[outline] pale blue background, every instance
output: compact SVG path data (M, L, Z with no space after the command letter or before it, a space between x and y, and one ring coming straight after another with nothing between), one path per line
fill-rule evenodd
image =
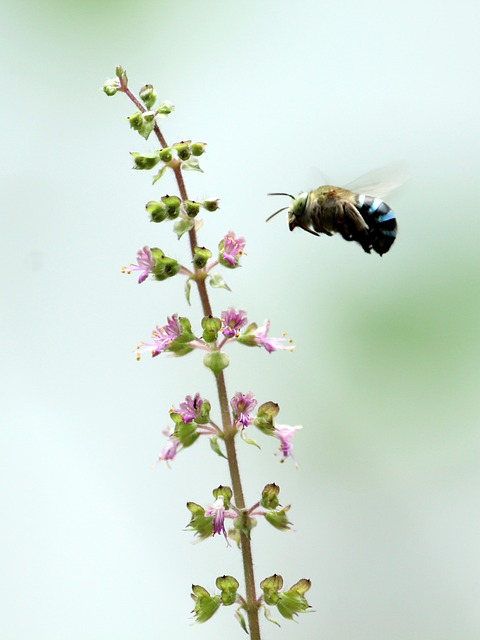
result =
M216 405L214 386L197 353L178 361L161 358L136 363L131 350L175 311L199 319L198 305L189 311L177 281L140 286L119 271L143 244L157 245L183 260L186 248L164 229L147 223L144 202L174 189L173 181L152 187L148 174L131 171L128 152L154 149L131 132L124 118L133 111L124 96L106 99L100 88L119 62L126 67L134 89L153 81L161 97L175 102L178 110L163 128L169 142L188 137L209 142L203 174L187 176L192 198L221 196L221 212L207 215L201 241L212 248L229 228L248 238L244 268L226 275L234 293L212 292L216 312L231 304L247 309L251 319L272 318L272 335L287 331L299 346L292 355L234 348L227 376L229 392L253 390L260 400L279 400L282 422L305 425L295 444L299 470L274 458L275 444L258 436L264 449L241 447L241 465L250 502L267 481L279 483L296 531L282 535L261 522L253 537L258 579L277 571L291 584L304 575L314 582L308 597L317 612L278 628L264 623L264 638L347 640L476 640L480 635L479 299L478 177L480 172L478 3L473 1L201 2L3 2L1 11L2 73L2 425L0 435L0 640L92 640L244 638L227 608L206 625L191 628L189 588L192 581L213 589L216 575L241 573L237 552L218 538L193 547L186 526L186 500L208 503L212 487L229 481L223 461L211 456L206 441L180 457L172 469L152 467L161 448L170 406L198 389ZM399 158L409 161L412 179L391 201L399 218L399 240L382 260L340 240L289 233L283 214L267 225L263 219L283 202L266 196L267 191L297 192L319 186L321 172L338 184Z

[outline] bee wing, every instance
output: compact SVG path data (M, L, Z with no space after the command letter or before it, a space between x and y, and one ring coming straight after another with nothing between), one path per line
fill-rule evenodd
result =
M345 188L353 192L380 198L384 198L405 183L409 175L408 166L406 162L400 161L387 165L382 168L374 170L347 184Z

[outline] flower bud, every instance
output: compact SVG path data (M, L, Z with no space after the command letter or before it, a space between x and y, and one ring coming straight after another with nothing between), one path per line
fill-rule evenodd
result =
M134 160L134 168L140 170L149 170L156 166L160 160L157 153L143 155L135 152L130 152Z
M195 603L194 610L194 616L197 622L202 623L211 618L216 612L221 605L221 600L220 596L210 596L209 592L203 587L199 585L192 585L192 592L191 596Z
M234 521L234 527L238 530L250 540L252 530L257 524L256 519L249 515L247 511L241 511L238 517Z
M125 73L124 69L121 65L117 65L116 70L116 75L119 79Z
M191 519L187 526L189 528L193 530L195 535L201 540L205 540L213 535L213 524L212 517L205 516L205 509L199 505L193 502L188 502L186 506L192 515Z
M149 201L146 205L146 211L150 214L150 218L152 222L159 223L165 220L167 216L165 205L163 203L155 201Z
M257 416L254 422L255 426L260 430L267 435L273 435L272 433L274 429L274 419L278 414L280 410L279 405L271 401L264 403L259 407L257 412Z
M280 487L274 483L272 483L265 486L262 492L262 497L260 501L261 506L267 509L271 510L277 508L279 504L278 496L280 491Z
M288 519L286 515L290 508L290 506L288 506L279 511L272 510L265 513L265 519L274 527L279 530L287 530L291 528L292 524Z
M137 131L141 129L144 124L144 120L143 115L141 112L135 112L133 115L127 118L131 127L132 128Z
M225 509L229 509L231 499L233 495L233 492L231 488L220 485L220 486L213 490L213 495L217 501L218 497L223 497L224 505Z
M180 420L176 425L174 433L175 437L180 441L184 448L191 446L198 438L200 434L197 431L197 425L193 422L188 424Z
M213 343L217 340L219 332L221 328L221 320L218 318L210 316L207 316L202 319L203 339L208 343Z
M190 142L191 141L182 141L182 142L174 144L173 147L175 149L180 160L185 161L189 159L191 155L190 146L189 148Z
M175 107L172 103L168 101L163 101L160 105L157 110L157 112L160 116L164 118L174 111Z
M216 211L219 207L219 199L214 199L216 200L206 200L201 203L204 208L208 211L212 212Z
M311 584L310 580L304 578L300 580L287 591L280 593L280 597L277 606L279 613L284 617L288 619L293 619L293 616L306 612L310 607L310 606L304 595L310 588Z
M120 85L117 79L108 79L104 84L103 89L104 93L108 96L112 96L115 95L120 88Z
M187 200L182 204L184 204L184 208L187 215L191 218L195 218L198 214L201 206L200 203L191 200Z
M173 157L172 149L169 147L167 147L159 151L159 156L160 160L168 164L172 161Z
M205 151L206 143L201 142L197 142L190 145L190 150L193 156L201 156Z
M200 247L196 246L194 250L193 264L196 269L203 269L212 255L212 252L204 247Z
M139 95L141 99L144 103L146 105L147 109L151 109L155 103L157 98L157 94L152 84L145 84L140 90Z
M175 259L165 256L157 261L157 263L153 269L152 268L152 273L155 279L159 281L162 281L171 277L175 276L180 270L181 266Z
M205 366L211 370L216 377L224 369L229 365L229 359L227 355L217 350L214 350L206 354L203 361Z
M260 584L260 588L262 589L264 596L265 603L269 605L276 605L280 597L279 592L283 585L283 579L281 575L274 574L274 575L264 579Z
M178 196L173 196L165 195L161 199L165 206L167 218L171 219L175 219L179 216L180 212L181 201Z
M239 582L232 576L224 576L226 575L217 578L216 583L217 588L221 591L220 595L223 605L229 606L235 603L238 589L239 587Z

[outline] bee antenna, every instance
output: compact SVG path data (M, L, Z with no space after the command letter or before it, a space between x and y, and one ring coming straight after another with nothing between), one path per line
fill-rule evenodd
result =
M287 209L288 209L288 207L284 207L278 210L267 218L266 221L267 222L270 220L279 213ZM289 195L287 194L267 194L270 195Z
M295 199L293 195L286 193L269 193L266 195L273 196L278 196L276 195L286 196L290 197L292 200Z

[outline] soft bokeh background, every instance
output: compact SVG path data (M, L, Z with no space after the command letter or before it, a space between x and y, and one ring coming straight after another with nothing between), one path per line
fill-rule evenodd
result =
M206 625L191 628L189 588L192 581L213 589L216 575L241 573L237 552L218 538L195 546L183 528L188 520L186 500L208 503L212 487L229 482L224 463L210 454L206 441L179 457L171 469L155 465L171 405L197 389L215 402L215 388L199 357L135 361L131 350L173 311L199 319L198 306L189 310L176 281L142 284L119 273L143 244L157 245L182 259L185 249L166 229L148 224L143 203L175 188L171 181L151 187L150 174L131 171L128 152L155 148L130 131L125 119L133 110L123 95L107 99L100 87L120 62L127 68L133 89L149 81L178 108L163 130L169 141L190 138L209 142L203 174L187 175L191 197L221 196L221 213L207 215L201 241L212 247L230 227L248 239L243 269L227 274L233 293L217 290L211 295L217 312L231 304L248 310L251 319L272 318L272 335L287 331L299 346L293 354L235 348L227 378L230 392L253 390L260 400L279 400L282 422L305 425L295 444L300 468L278 464L273 441L262 439L263 451L243 446L240 453L248 498L253 501L266 481L279 483L296 531L283 535L260 523L253 540L258 579L279 571L288 585L305 575L314 581L308 597L317 611L279 629L265 622L264 638L351 640L473 640L480 637L479 290L478 178L480 171L478 3L473 1L242 1L33 2L1 3L2 87L2 423L0 437L0 640L115 640L177 638L245 637L226 609ZM284 201L266 197L267 191L297 192L319 186L321 172L338 184L399 158L409 161L412 179L390 202L398 214L400 233L393 250L381 259L339 239L289 232L283 214L267 225L263 219Z

